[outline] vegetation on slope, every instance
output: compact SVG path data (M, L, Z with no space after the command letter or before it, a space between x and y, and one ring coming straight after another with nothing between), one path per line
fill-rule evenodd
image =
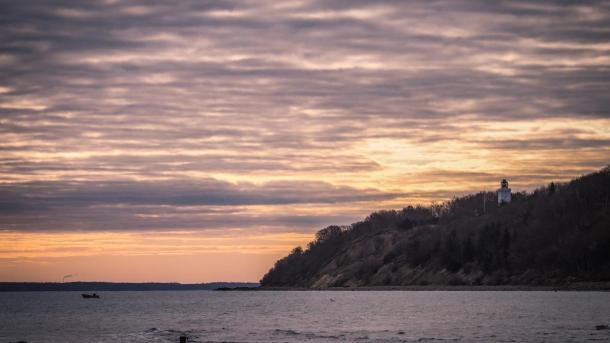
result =
M508 284L531 285L558 285L579 281L610 281L610 170L608 167L564 184L551 184L529 193L515 193L511 203L497 207L495 192L483 192L454 199L440 205L409 207L399 210L375 212L362 221L348 226L330 226L319 231L304 251L298 246L287 256L277 261L275 265L261 280L261 286L290 287L348 287L386 285L502 285ZM483 196L488 206L483 210Z

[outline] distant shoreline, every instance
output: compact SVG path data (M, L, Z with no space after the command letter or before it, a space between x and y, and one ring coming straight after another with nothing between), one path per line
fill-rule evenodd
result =
M182 291L205 290L214 290L220 288L239 288L244 289L258 287L259 283L241 282L219 282L191 284L171 283L126 283L104 282L68 282L64 283L42 282L0 282L0 292L25 292L48 291L81 291L79 292L102 291Z
M545 286L529 285L422 285L400 286L372 286L350 287L309 288L301 287L272 287L260 286L256 283L225 283L221 282L215 283L190 284L168 283L116 283L94 282L54 283L34 283L0 282L0 292L43 292L47 291L68 292L72 291L85 292L95 291L99 292L108 291L229 291L310 291L548 291L599 291L606 292L610 291L610 282L582 282L565 285Z

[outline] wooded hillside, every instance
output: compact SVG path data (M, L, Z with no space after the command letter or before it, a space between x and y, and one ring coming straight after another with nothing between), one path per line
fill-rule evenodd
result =
M346 226L330 226L319 231L304 251L298 246L287 256L277 261L275 265L261 280L261 286L310 287L314 288L389 285L560 285L580 281L610 281L610 170L608 167L564 184L552 183L531 193L515 193L510 204L497 206L495 192L479 193L457 198L439 205L407 207L402 210L374 212L362 221ZM483 196L487 199L484 211Z

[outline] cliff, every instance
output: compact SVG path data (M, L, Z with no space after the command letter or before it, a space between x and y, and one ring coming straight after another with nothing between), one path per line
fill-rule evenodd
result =
M408 207L398 211L393 210L373 213L362 221L346 226L330 226L319 231L305 250L297 246L288 256L279 260L261 280L262 287L305 287L309 288L420 285L564 285L576 282L610 281L610 168L606 168L563 184L552 183L531 193L515 193L510 204L496 206L496 194L492 192L474 194L454 199L440 205ZM487 199L487 206L483 209L483 196Z

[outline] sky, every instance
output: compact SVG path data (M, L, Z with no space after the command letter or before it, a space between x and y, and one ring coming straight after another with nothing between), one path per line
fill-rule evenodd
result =
M564 181L609 165L610 145L610 1L410 1L316 0L276 1L18 1L0 0L0 281L60 281L64 275L74 275L66 281L258 281L274 262L297 245L305 246L317 230L331 224L351 224L373 211L440 202L459 195L498 188L500 179L507 178L513 191L528 191L552 181Z

